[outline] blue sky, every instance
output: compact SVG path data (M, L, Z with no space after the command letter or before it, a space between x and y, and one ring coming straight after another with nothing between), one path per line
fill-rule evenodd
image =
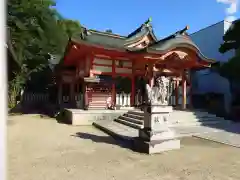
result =
M168 35L188 25L190 26L189 32L191 33L218 22L224 19L226 15L225 11L230 5L219 3L215 0L153 0L149 1L145 0L88 0L83 1L79 0L56 0L57 4L56 8L64 17L76 20L79 20L82 25L90 29L94 29L104 31L107 29L112 29L114 33L125 35L129 34L150 17L152 18L152 24L156 35L160 38ZM238 19L240 16L240 12L234 14Z

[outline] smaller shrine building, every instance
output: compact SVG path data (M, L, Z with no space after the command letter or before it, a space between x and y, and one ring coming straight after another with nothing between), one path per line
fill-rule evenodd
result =
M169 104L185 109L187 105L191 106L191 85L190 77L191 71L210 67L214 60L205 57L186 32L188 30L188 26L172 34L165 38L158 40L155 35L151 24L151 20L149 19L133 32L126 36L122 36L107 32L101 32L93 30L89 30L85 28L83 32L76 34L70 39L66 48L65 55L63 59L55 69L55 71L58 87L58 101L61 106L65 106L73 108L94 109L103 109L118 106L138 106L144 103L145 86L147 82L150 86L154 86L154 79L160 75L164 75L171 79L171 87L169 87L169 92L173 98ZM124 103L119 103L119 94L128 94L124 98ZM81 94L81 98L77 97ZM66 101L65 97L69 97Z

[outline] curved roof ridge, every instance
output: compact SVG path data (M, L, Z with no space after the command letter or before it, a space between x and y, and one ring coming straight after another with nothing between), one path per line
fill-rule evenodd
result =
M184 36L189 37L189 36L186 32L189 28L189 26L186 26L186 27L168 36L159 40L151 45L152 46L157 45L155 44L161 43L165 41L169 40L176 37L180 35L180 36Z
M140 27L139 27L127 36L127 38L130 38L138 33L142 31L143 28L147 27L152 26L151 23L152 19L151 18L147 18L149 19L147 20L142 24L141 25Z

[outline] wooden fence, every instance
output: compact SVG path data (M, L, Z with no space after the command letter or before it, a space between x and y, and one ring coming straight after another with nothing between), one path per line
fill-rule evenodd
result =
M25 104L48 103L46 102L49 102L49 94L45 93L24 93L21 98L21 102ZM116 95L116 105L126 107L126 106L130 106L130 103L131 95L126 93L119 93L117 94ZM84 98L83 94L78 94L80 95L75 95L75 102L77 103L77 107L82 107ZM143 101L143 97L139 97L137 94L135 97L135 105L140 105ZM169 105L176 105L174 93L170 96L169 101ZM182 91L180 87L179 87L178 91L179 96L178 103L179 105L182 104ZM62 99L62 103L68 103L70 99L70 97L68 96L63 96ZM187 105L189 102L188 94L189 90L189 87L187 90Z
M21 102L25 104L31 104L42 103L49 102L49 94L45 93L38 93L26 92L28 93L24 93L21 97Z

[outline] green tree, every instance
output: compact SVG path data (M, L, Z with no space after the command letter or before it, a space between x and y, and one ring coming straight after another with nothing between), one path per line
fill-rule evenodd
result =
M12 96L16 96L20 91L26 82L30 78L32 73L40 72L48 66L49 54L56 54L62 56L69 37L78 30L82 30L79 22L65 19L54 9L55 1L51 0L7 0L7 25L10 31L11 39L11 43L15 51L16 56L18 61L21 66L21 70L16 74L16 78L9 84L10 91L14 92Z
M110 33L114 33L113 32L111 29L108 29L104 32Z
M234 21L223 37L224 43L220 45L219 51L222 53L224 53L228 51L233 49L237 50L240 46L240 19L235 21Z
M231 81L229 82L236 81L240 82L240 76L239 72L240 66L240 56L239 52L240 46L240 20L236 20L230 27L223 37L224 43L220 45L219 52L223 53L227 52L231 50L236 50L236 52L235 56L230 59L229 60L228 62L223 64L224 65L219 65L218 70L221 76L225 77Z
M68 38L67 39L73 36L73 34L78 33L82 32L81 31L81 26L79 22L80 21L76 21L67 19L60 19L59 18L58 23L63 31L64 31L66 37L64 38Z

